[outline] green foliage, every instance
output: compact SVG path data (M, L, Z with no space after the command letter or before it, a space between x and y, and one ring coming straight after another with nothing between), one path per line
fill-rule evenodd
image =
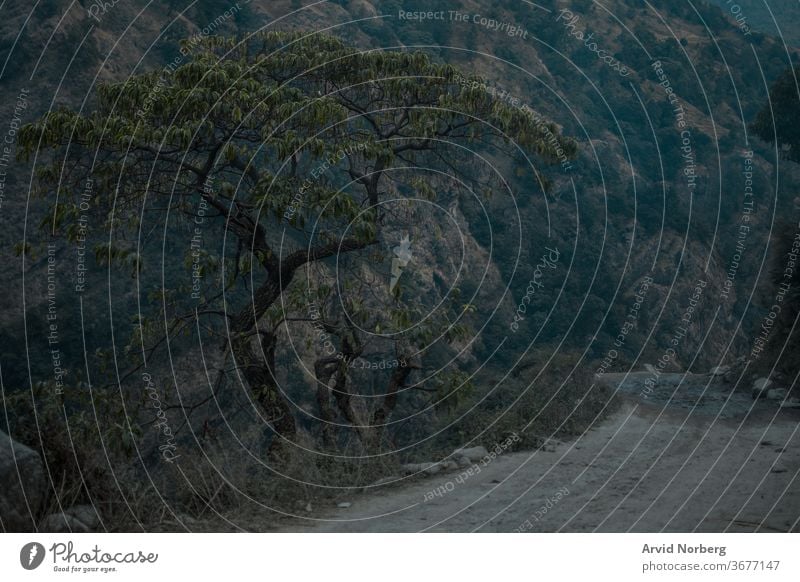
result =
M124 402L119 391L94 388L81 383L58 390L52 382L36 382L30 391L2 394L7 416L11 421L8 432L17 440L37 451L43 459L50 482L50 492L56 496L48 499L42 510L44 514L79 504L92 504L106 517L117 517L118 512L125 512L120 499L133 491L121 490L113 472L135 452L135 444L141 435L141 429L130 415L135 415L138 407L136 402Z
M19 158L38 158L36 194L56 203L41 226L76 243L79 221L88 213L93 231L112 234L95 248L96 263L124 268L151 294L132 322L133 332L126 350L131 366L140 363L141 355L192 333L194 313L203 314L203 332L229 335L236 360L246 359L254 328L273 337L280 324L309 320L308 298L316 296L321 306L341 301L363 329L379 335L386 330L409 330L395 347L398 354L465 339L469 312L452 292L431 317L424 317L437 299L408 274L392 294L384 282L364 281L372 265L362 260L396 224L380 202L400 191L434 201L442 181L436 172L389 172L407 166L437 168L446 177L456 161L470 157L471 146L501 151L513 142L518 151L556 163L562 150L574 155L575 143L559 135L554 125L534 118L479 89L486 80L467 75L420 52L359 51L334 37L312 33L268 32L243 38L196 37L181 44L181 57L170 66L101 85L86 113L59 108L19 130ZM149 238L167 208L163 265L147 265ZM262 373L250 388L262 406L277 408L284 395L264 383ZM340 314L330 322L342 342L360 345ZM343 268L344 294L327 271L327 259ZM310 264L319 272L301 282L293 275ZM92 203L88 210L81 201L91 183ZM215 243L225 240L231 254L224 256ZM236 362L246 370L254 370L263 363ZM231 354L223 347L220 369ZM198 205L204 205L203 220L198 224Z
M227 190L237 192L240 203L260 208L269 218L280 218L306 177L295 164L311 169L344 151L351 164L357 159L390 166L402 147L411 150L437 147L437 140L480 138L497 130L545 157L555 159L554 146L545 140L546 134L522 112L490 97L485 91L466 88L453 81L458 71L450 66L433 63L424 53L361 52L333 37L295 33L265 33L246 41L214 37L183 45L184 61L178 68L145 73L99 87L94 109L86 115L61 108L20 131L20 158L28 159L38 148L54 151L53 164L38 166L40 183L46 193L55 188L64 196L79 194L80 180L90 174L104 198L136 208L147 196L170 194L174 200L197 191L196 177L210 165L217 197ZM304 192L302 207L289 222L298 229L325 207L332 219L352 220L360 216L357 201L327 186L323 179ZM75 205L65 214L69 202L63 202L54 226L61 226L62 219L75 218ZM136 228L137 213L119 213L130 228ZM565 139L561 145L573 153L575 145Z
M436 398L436 406L438 410L452 412L462 407L466 403L472 402L475 392L475 386L469 374L465 372L455 369L451 369L438 374L432 383L435 390Z

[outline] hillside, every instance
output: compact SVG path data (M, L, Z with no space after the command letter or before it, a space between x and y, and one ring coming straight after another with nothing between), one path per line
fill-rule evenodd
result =
M404 215L409 228L387 228L381 251L389 255L409 232L415 245L404 278L421 311L436 312L458 285L469 333L452 344L435 346L415 378L443 370L456 373L402 393L388 433L406 461L514 429L503 418L510 404L531 387L546 395L600 370L611 372L656 365L660 370L705 372L723 364L742 370L774 302L775 289L769 275L776 228L800 221L796 200L797 168L749 133L748 125L767 100L769 85L798 58L799 22L794 2L770 2L788 46L773 35L759 2L739 2L754 30L743 30L725 4L629 0L517 3L464 0L457 6L410 0L341 0L309 4L300 1L124 0L100 11L91 0L51 0L30 5L11 3L0 8L0 76L6 97L0 104L3 133L13 137L17 127L61 106L90 112L97 104L97 86L149 71L172 71L188 64L179 40L278 30L325 31L362 50L424 51L433 60L488 79L481 89L498 102L548 121L577 143L577 156L547 164L518 150L476 149L442 181L437 205L422 205ZM120 386L121 401L146 402L138 372L129 374L144 316L162 326L161 301L191 284L191 230L174 223L167 208L153 206L142 239L143 268L108 266L96 248L115 236L88 222L86 259L63 240L70 227L50 228L50 200L30 199L31 171L40 157L8 165L0 204L3 293L0 299L0 370L4 391L16 394L39 382L48 395L60 386ZM243 443L256 458L271 438L238 383L221 396L211 390L208 368L225 363L206 356L206 345L224 344L225 322L189 330L155 357L151 365L166 402L202 402L173 420L187 449L197 449L197 434L220 434L220 443ZM298 416L304 448L319 437L315 366L324 350L306 308L291 313L275 342L278 379ZM356 413L365 415L391 371L352 373L360 392ZM157 463L150 417L141 417L129 447L140 448L150 468ZM755 369L794 374L769 350L732 389L748 388ZM223 233L206 233L205 244L222 258L246 265ZM393 344L384 337L367 341L366 359L393 358ZM226 305L247 306L252 289L247 285L222 298ZM308 280L335 282L338 263L330 261ZM465 186L472 174L491 177L493 187L476 193ZM584 403L579 389L552 416L569 415ZM383 269L363 267L363 280L391 279L389 261ZM545 425L559 434L579 433L587 421L583 412L573 428ZM421 200L425 193L393 185L389 194ZM110 202L112 191L93 191L86 196ZM86 260L86 286L77 292L76 283ZM466 375L472 378L471 391L454 388ZM441 406L429 404L442 394L453 400ZM54 309L59 325L55 343L51 334ZM354 482L368 478L360 473L341 477ZM288 237L285 242L301 249L302 239ZM592 406L609 398L592 393ZM277 227L267 235L283 242ZM339 419L349 431L357 423ZM375 298L369 309L386 307Z
M736 2L729 0L713 0L713 4L718 5L729 18L744 32L755 31L782 39L791 47L797 47L800 42L800 35L793 24L797 22L800 17L800 6L791 0L772 0L768 2L764 2L757 0L743 0Z

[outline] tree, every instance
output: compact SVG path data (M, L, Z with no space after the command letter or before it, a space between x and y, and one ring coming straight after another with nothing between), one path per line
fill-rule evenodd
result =
M800 271L787 269L788 262L796 251L796 223L783 217L771 229L772 257L771 279L773 284L766 306L773 304L776 296L780 298L782 306L767 352L775 355L773 359L762 358L762 366L769 364L771 374L775 368L774 362L793 373L800 367L797 348L800 338L794 330L797 314L800 309L800 294L797 289L800 282ZM750 128L759 137L769 143L777 143L786 159L800 163L800 89L798 85L799 66L786 69L770 87L768 102L761 108Z
M751 126L751 130L760 138L768 143L777 142L783 148L785 157L791 161L800 162L800 114L800 89L798 85L798 77L800 73L800 67L789 68L780 75L770 88L768 103L763 106L756 116L755 120Z
M399 168L437 168L452 174L469 144L491 151L534 154L547 161L556 162L558 147L573 155L576 144L557 135L557 129L491 97L479 77L461 76L453 66L435 63L422 53L360 51L331 36L272 31L241 39L213 37L183 41L179 66L99 86L91 112L53 111L20 131L21 157L47 160L37 168L38 192L53 202L51 229L75 241L81 193L90 179L100 205L93 210L111 239L96 249L99 258L140 271L148 257L139 241L147 215L167 210L190 228L202 207L205 224L227 242L228 256L205 249L184 249L193 282L168 272L158 316L142 319L134 339L140 346L133 366L203 320L225 340L215 374L217 390L230 374L247 389L276 434L270 449L277 453L296 436L297 424L291 403L277 381L280 326L300 323L330 330L339 341L337 363L321 359L316 367L320 383L327 383L337 372L336 393L343 415L351 414L341 363L356 356L362 343L353 332L353 318L315 321L307 315L309 301L329 302L333 295L313 269L377 248L395 216L382 203L403 184L420 195L436 197L437 174L428 171L398 172ZM384 423L413 367L409 364L393 372L383 404L378 406L369 423ZM409 313L407 304L386 315L401 319ZM369 302L361 301L360 314L369 313ZM368 331L379 334L380 316ZM460 174L481 181L471 169ZM361 285L351 303L370 286Z

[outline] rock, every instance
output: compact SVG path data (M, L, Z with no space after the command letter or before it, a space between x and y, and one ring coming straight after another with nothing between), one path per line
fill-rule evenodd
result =
M753 399L762 398L766 396L766 391L772 386L773 382L766 378L759 378L753 382L751 395Z
M771 388L766 391L766 398L769 400L784 400L787 394L787 390L783 388Z
M451 454L451 457L457 458L460 457L466 457L472 462L477 462L481 460L489 454L486 448L482 446L473 447L464 449L458 449Z
M409 475L414 474L422 473L426 475L435 475L441 471L442 467L439 463L428 462L426 463L418 463L406 464L401 467L405 474Z
M464 456L460 456L455 459L459 467L462 468L468 467L472 465L473 464L468 457Z
M767 389L774 383L770 379L761 377L753 382L753 388L763 389Z
M79 506L74 506L64 511L64 514L71 516L75 518L84 524L90 529L93 530L100 525L100 517L94 507L90 505L77 505Z
M713 368L709 371L709 375L714 376L723 376L731 370L731 366L718 366Z
M450 459L443 462L442 465L444 470L449 471L457 470L459 467L459 463L454 460Z
M89 527L75 517L64 512L49 515L39 524L39 532L58 533L86 533L90 531Z
M180 513L176 516L178 523L188 526L191 526L198 523L198 520L186 514Z
M8 434L0 431L0 503L0 528L8 532L28 532L35 531L35 516L42 506L46 485L42 460L36 451L13 440Z
M313 510L311 502L308 502L306 506L305 507L305 511L310 513Z
M340 508L345 509L351 507L351 502L341 502L337 504L337 507Z
M439 463L429 463L422 471L427 475L434 475L440 472L444 467Z

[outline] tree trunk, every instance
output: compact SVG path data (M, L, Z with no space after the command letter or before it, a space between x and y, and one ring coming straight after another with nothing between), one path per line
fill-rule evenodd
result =
M318 381L317 398L321 418L323 422L323 438L332 446L336 441L336 431L333 423L336 419L336 414L330 404L330 392L332 392L338 408L341 413L357 432L362 444L367 445L369 427L365 426L365 419L360 418L354 409L352 395L349 391L348 383L349 377L349 364L362 353L363 347L355 340L351 340L345 333L341 343L341 358L335 356L319 359L315 365L315 372ZM334 377L334 386L330 389L329 384Z
M338 362L336 358L326 358L318 360L315 364L315 374L317 382L316 400L317 400L320 418L322 425L322 434L324 446L328 448L334 448L336 444L336 432L334 424L336 419L336 413L330 403L330 392L329 385L331 378L336 371Z
M270 455L292 443L296 434L296 427L290 405L278 387L275 375L275 335L258 330L258 322L290 284L296 271L306 263L323 259L339 253L362 249L378 241L361 242L349 238L338 243L331 243L314 248L309 251L296 251L274 266L266 281L253 292L252 302L233 317L231 329L231 344L236 366L240 369L256 400L261 406L276 434L270 447ZM263 355L254 353L251 339L254 333L261 333Z
M412 371L420 366L412 364L405 356L400 356L399 361L401 365L394 369L391 375L387 389L382 402L374 411L370 425L372 434L370 440L369 447L371 451L377 452L380 448L387 422L396 406L399 391L405 386L405 383Z
M349 391L348 380L348 362L342 361L336 373L334 386L332 390L339 409L358 435L360 440L365 447L368 447L369 435L370 429L366 424L366 419L359 417L354 408L352 395Z
M261 408L265 416L264 420L272 426L274 434L268 453L271 457L281 457L291 446L296 435L296 426L290 405L279 388L275 374L275 360L276 338L273 333L261 332L261 353L254 353L252 336L241 334L232 340L234 357L237 366L241 371L256 401Z

